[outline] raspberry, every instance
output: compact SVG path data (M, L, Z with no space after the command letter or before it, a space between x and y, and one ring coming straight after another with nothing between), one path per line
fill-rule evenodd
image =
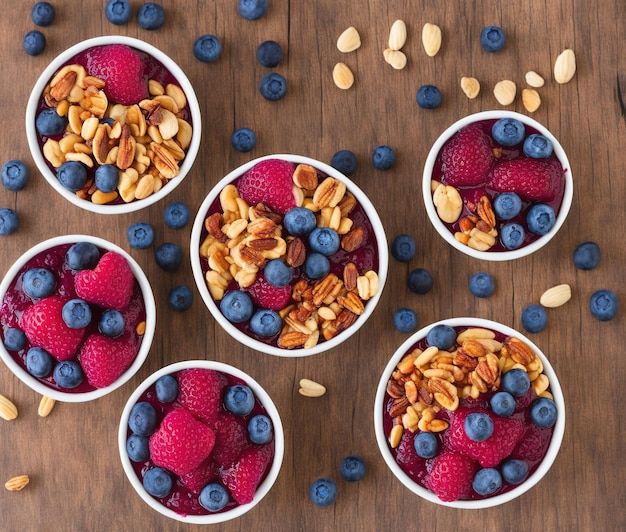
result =
M499 192L515 192L523 199L532 201L549 202L556 198L564 186L563 170L559 162L554 159L547 159L519 158L499 163L492 168L488 181L488 186Z
M211 455L201 463L198 467L187 473L180 476L180 481L186 488L198 495L204 487L209 483L219 479L218 465Z
M427 479L430 488L443 502L451 502L468 496L471 492L472 486L472 482L476 468L475 462L469 457L459 452L451 451L447 451L442 453L433 459L431 469Z
M221 415L213 427L216 437L216 441L212 455L214 459L221 468L229 468L236 462L247 443L248 433L245 425L239 421L238 417L229 413Z
M222 393L227 383L224 377L218 371L200 368L192 368L181 371L178 377L179 389L178 402L197 417L206 423L211 423L217 420L222 408Z
M291 289L290 284L280 288L272 285L266 280L264 275L260 272L257 276L254 282L247 290L255 304L262 308L279 311L286 307L291 298Z
M552 432L552 428L540 428L533 424L529 424L528 428L511 455L511 458L521 459L531 462L535 462L539 460L544 456L551 441Z
M491 140L483 131L480 124L471 124L458 131L448 142L444 147L441 154L443 176L446 184L456 186L480 185L484 183L494 161L492 150Z
M223 471L222 476L222 480L237 503L242 504L246 504L252 502L255 492L265 473L267 468L271 462L273 455L273 450L270 446L252 446L245 449L237 463L231 468Z
M81 349L79 358L81 366L90 384L97 388L102 388L111 384L124 373L136 357L137 351L126 337L111 338L101 334L92 334L86 340Z
M293 191L293 175L295 168L293 163L277 159L267 159L256 164L241 177L237 186L240 196L250 205L262 203L277 213L284 214L292 208L296 207Z

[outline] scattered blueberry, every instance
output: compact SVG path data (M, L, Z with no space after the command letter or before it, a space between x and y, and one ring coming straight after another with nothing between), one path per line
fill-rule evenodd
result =
M412 292L423 295L429 292L433 286L433 280L432 276L428 270L421 268L415 268L409 274L407 280L407 286Z
M469 281L469 288L471 293L475 296L481 298L487 298L494 292L495 286L494 279L489 273L483 272L479 272L473 275L472 275Z
M324 278L330 271L330 262L327 256L320 253L308 253L303 266L304 272L307 277L314 280Z
M23 47L25 52L29 55L34 56L38 55L43 52L46 46L46 39L43 33L37 30L30 30L25 36L23 42Z
M260 88L261 95L268 100L274 101L282 99L285 95L287 91L287 86L286 79L278 73L273 72L267 74L261 79Z
M249 320L253 312L253 304L249 295L245 292L238 290L232 290L224 296L220 303L220 309L226 318L228 320L233 323L241 323Z
M530 409L530 416L533 423L542 428L550 428L556 423L557 413L555 402L551 399L544 397L539 397L532 402Z
M553 148L552 142L546 136L539 134L531 134L525 139L523 147L523 151L526 156L533 158L547 158L552 154Z
M95 183L97 188L104 193L112 192L116 190L119 182L119 170L114 164L104 164L103 165L99 165L95 172Z
M256 56L259 63L266 68L273 68L279 65L283 57L283 50L278 42L271 40L266 40L258 46Z
M350 455L344 458L340 464L339 468L340 474L345 481L354 482L361 480L365 476L366 470L366 466L364 461L360 456Z
M54 380L59 387L70 389L75 388L82 383L84 376L81 366L73 360L67 360L58 363L54 367L53 374Z
M506 39L503 30L497 26L487 26L481 31L480 40L481 45L487 52L494 53L499 52L504 47Z
M312 251L320 253L326 256L331 256L340 248L340 239L338 233L333 229L325 227L317 227L308 235L308 241Z
M206 34L199 37L194 41L193 48L193 55L200 61L208 63L217 61L221 55L222 51L222 45L220 40L216 35Z
M604 288L593 293L590 299L590 311L595 318L601 321L608 321L616 316L618 309L618 300L616 295L611 291Z
M5 331L4 338L4 345L7 350L18 351L22 349L25 345L27 340L24 332L18 328L10 327Z
M201 490L198 501L200 505L210 512L217 512L225 507L229 500L229 496L227 490L219 483L213 482L208 484Z
M224 396L224 404L225 408L235 415L242 416L248 415L252 410L255 403L255 399L252 391L247 385L233 385L226 389Z
M149 403L145 401L142 401L135 404L130 411L128 422L128 426L133 433L142 436L150 436L155 431L157 423L157 414L155 408Z
M394 150L390 147L386 145L380 145L373 150L372 157L372 164L376 169L383 170L388 170L395 164L396 158Z
M482 468L475 475L472 482L472 486L475 492L483 496L491 495L500 489L502 485L502 477L499 471L494 468Z
M25 293L30 297L34 299L39 299L44 298L52 294L56 286L56 277L49 269L36 267L28 270L22 275L22 287Z
M529 232L540 235L545 235L555 226L556 218L553 208L545 204L535 204L528 211L526 219Z
M337 487L335 481L330 478L319 478L312 483L309 489L309 496L311 500L315 505L324 507L332 504L336 500L337 494Z
M530 380L527 373L522 369L518 368L514 368L503 374L501 380L501 387L503 391L507 392L514 397L521 397L527 392L530 387Z
M57 177L62 186L73 192L80 190L85 184L87 180L87 171L85 166L83 163L76 161L66 161L57 169Z
M48 376L52 370L54 362L53 358L45 349L38 347L31 347L26 354L26 368L29 373L36 377L42 378Z
M38 26L45 27L51 25L54 19L55 13L54 7L48 2L38 2L33 5L31 12L31 19L34 24Z
M182 229L189 222L190 216L190 209L184 202L173 202L166 206L164 213L164 221L167 226L174 229Z
M515 249L519 247L523 242L525 237L525 232L524 227L517 223L509 223L501 226L500 236L502 244L508 249Z
M143 222L138 222L130 225L127 230L127 239L131 248L141 249L145 249L149 247L153 244L155 236L153 227L149 223Z
M393 319L393 324L397 330L403 333L411 332L417 328L418 322L417 314L413 310L406 308L401 308L394 312Z
M439 452L440 444L439 439L433 432L419 432L415 437L413 443L416 454L421 457L426 459L433 458Z
M393 240L390 247L391 255L397 260L403 262L408 262L413 258L416 252L416 244L414 239L410 235L404 234L398 234Z
M594 242L588 242L580 243L575 250L573 256L573 261L576 268L583 270L591 270L597 267L600 261L601 255L600 247Z
M125 320L121 312L114 309L107 309L101 316L98 324L98 328L101 333L112 338L117 338L124 332Z
M100 259L100 252L96 245L90 242L77 242L70 247L66 253L65 257L65 261L67 265L71 270L76 271L95 268Z
M161 28L165 22L165 12L162 6L153 2L145 2L140 8L137 14L137 21L141 28L147 30L156 30Z
M170 403L174 401L178 395L178 381L173 375L164 375L155 381L155 393L158 400L163 403Z
M283 287L289 284L293 275L293 268L287 265L282 257L268 261L264 269L264 274L267 282L276 287Z
M494 427L492 419L487 414L480 412L474 412L467 415L464 421L464 429L465 433L470 440L477 442L482 442L489 438L493 433Z
M512 415L516 407L516 402L514 397L509 392L503 391L498 391L490 398L490 405L493 412L500 417L508 417Z
M500 144L504 146L514 146L521 143L524 139L525 133L525 126L520 120L513 118L503 118L498 120L493 124L491 132L493 139Z
M131 434L128 438L126 444L126 450L130 460L136 462L143 462L149 459L150 455L149 447L148 443L149 439L144 436L140 436L136 434Z
M132 13L132 9L129 0L108 0L108 1L105 7L105 15L108 21L116 25L121 25L126 24L130 20Z
M248 432L251 442L261 445L268 443L273 438L273 431L270 419L266 416L262 414L259 414L252 417L248 423Z
M317 227L316 216L311 210L304 207L295 207L286 212L283 220L283 224L288 233L295 236L302 236L310 233L310 232Z
M496 216L502 220L509 220L518 215L521 210L522 204L521 198L514 192L505 192L496 196L493 202L493 206Z
M330 164L334 168L346 176L351 176L356 170L358 162L355 154L350 150L345 149L337 151L332 157Z
M508 459L501 465L502 477L506 482L513 484L518 484L525 480L528 474L529 467L526 461L518 459Z
M442 94L439 88L431 84L427 84L420 87L417 92L416 96L416 100L419 106L424 109L433 109L437 108L441 105L442 101Z
M533 333L541 332L547 325L547 314L543 306L538 304L531 304L524 309L521 317L522 325L526 331Z
M0 236L6 236L11 234L17 230L19 226L19 219L16 211L12 209L8 208L2 208L0 211Z
M187 285L177 285L170 290L168 296L168 306L175 311L183 312L191 308L193 301L193 293Z
M170 272L177 270L182 265L182 249L176 244L171 242L162 244L155 250L155 258L158 266L164 270Z
M243 127L235 130L231 137L231 144L236 151L244 153L250 152L256 145L256 135L253 130Z
M427 341L429 346L436 346L441 350L447 350L456 344L456 338L457 334L454 328L445 324L438 324L430 329L427 334Z
M264 16L268 9L268 0L239 0L239 4L238 9L240 16L248 20L256 20Z
M22 190L27 184L29 177L29 172L27 167L23 161L19 160L10 160L3 165L1 177L3 186L8 190L14 192Z
M39 134L43 136L55 136L60 134L64 131L67 124L67 120L66 117L60 116L54 108L44 109L37 115L35 123L36 128Z
M277 335L281 330L283 323L281 317L276 311L268 309L258 309L252 316L250 320L250 327L253 332L259 336L265 338L270 338Z
M159 467L152 467L145 472L143 480L143 485L147 492L155 497L160 498L164 497L169 494L172 489L173 484L171 476L166 470Z
M89 306L83 299L71 299L65 303L62 309L62 318L65 324L70 328L77 329L86 327L91 322L92 316L91 308Z

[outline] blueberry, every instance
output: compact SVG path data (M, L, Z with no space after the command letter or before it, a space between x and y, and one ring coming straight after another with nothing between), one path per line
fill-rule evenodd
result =
M344 457L340 464L339 469L341 477L348 482L355 482L360 480L365 476L366 470L366 466L364 461L360 456L352 455Z
M594 242L585 242L578 245L573 254L573 261L576 268L583 270L591 270L597 267L600 261L601 255L600 247Z
M126 450L130 460L136 462L143 462L149 459L150 456L149 445L148 446L149 438L135 434L131 434L128 438L126 444Z
M440 444L439 438L433 432L419 432L415 437L413 443L416 453L419 457L427 459L432 458L439 452Z
M514 397L521 397L527 392L530 387L530 380L527 373L522 369L518 368L514 368L503 374L501 380L501 387L503 391L507 392Z
M51 25L54 19L55 13L54 7L48 2L38 2L33 5L31 12L31 19L34 24L38 26L45 27Z
M293 275L293 269L285 263L283 258L269 260L264 269L264 274L268 283L276 287L283 287L289 284Z
M67 124L67 120L66 117L60 116L54 108L42 110L37 116L35 122L35 126L39 134L43 136L54 136L59 135L64 131Z
M312 251L320 253L326 256L330 256L337 252L340 246L340 239L338 233L333 229L325 227L317 227L309 234L308 241Z
M274 101L282 99L285 95L287 91L287 86L286 79L278 73L273 72L267 74L261 79L260 88L261 95L268 100Z
M372 164L376 169L383 170L388 170L395 164L396 158L394 150L390 147L386 145L380 145L373 150L372 155Z
M155 236L153 227L149 223L143 222L138 222L130 225L127 230L127 239L131 248L141 249L145 249L149 247L153 244Z
M413 258L416 252L416 244L414 239L410 235L404 234L398 234L393 240L390 246L390 250L393 257L397 260L403 262L408 262Z
M308 253L305 260L303 267L304 272L307 277L314 280L324 278L330 271L330 262L328 258L320 253Z
M27 167L23 161L19 160L10 160L3 165L1 177L3 186L8 190L14 192L22 190L27 184L29 177L29 172Z
M276 41L268 40L260 44L257 49L256 56L259 64L267 68L274 68L282 61L283 55L282 47Z
M85 328L91 322L92 316L91 308L89 306L83 299L72 299L65 303L62 309L62 319L67 326L74 329Z
M618 309L618 300L616 294L609 290L605 289L601 289L593 293L590 299L590 311L595 318L601 321L608 321L616 316Z
M502 486L502 477L499 471L494 468L482 468L474 476L472 483L472 487L477 494L484 496L490 495L498 491Z
M155 251L155 259L159 267L166 271L171 272L177 270L182 265L182 250L176 243L163 243Z
M117 338L124 332L125 320L121 312L114 309L107 309L101 316L98 324L98 328L101 333L112 338Z
M243 291L237 290L232 290L224 296L220 303L220 309L226 319L233 323L242 323L248 321L252 315L253 311L253 304L249 295Z
M393 319L393 323L396 329L401 332L404 333L410 332L416 329L418 324L417 314L413 310L406 308L401 308L394 312Z
M145 401L142 401L135 404L130 411L128 422L128 426L133 433L138 435L148 437L155 431L157 424L157 413L154 407L149 403Z
M319 478L310 485L309 492L309 496L311 500L315 505L323 507L331 505L336 500L337 494L337 487L335 481L330 478Z
M87 180L87 171L85 165L77 161L66 161L57 169L57 177L62 186L73 192L80 190L85 184Z
M464 429L465 433L470 440L477 442L482 442L489 438L493 433L494 427L492 419L487 414L479 412L472 412L465 417L464 424Z
M495 141L504 146L514 146L521 143L524 139L525 133L525 126L520 120L513 118L503 118L496 121L492 126L491 135Z
M420 87L417 92L416 96L416 100L419 106L424 109L433 109L437 108L441 105L442 101L442 94L439 88L431 84L427 84Z
M23 42L23 47L25 52L29 55L34 56L38 55L43 52L46 46L46 39L43 33L37 30L30 30L25 36Z
M90 242L77 242L68 249L65 256L65 261L67 265L71 270L76 271L95 268L99 261L100 257L100 252L96 245Z
M129 0L108 0L108 1L105 7L105 15L108 21L116 25L121 25L126 24L130 20L132 13L132 9Z
M27 340L24 332L18 328L10 327L5 331L4 338L4 345L7 350L14 351L18 351L22 349L25 345Z
M173 375L164 375L155 381L155 393L158 400L163 403L170 403L174 401L178 395L178 381Z
M518 459L508 459L501 465L502 477L506 482L513 484L518 484L525 480L528 474L529 468L528 464L526 461Z
M8 208L0 208L0 236L5 236L9 235L13 233L18 229L19 225L19 219L16 211L12 209Z
M252 410L255 403L255 399L252 391L247 385L234 385L227 388L224 397L224 404L225 408L235 415L242 416L248 415Z
M479 272L473 275L472 275L469 281L469 288L471 293L475 296L481 298L487 298L492 294L495 288L494 278L489 274L485 272Z
M192 50L193 50L193 54L199 61L208 63L217 61L221 55L222 51L222 45L220 40L216 35L206 34L197 38L194 42Z
M187 285L177 285L170 290L168 296L168 306L175 311L183 312L191 308L193 301L193 293Z
M26 368L29 373L36 377L42 378L48 376L53 369L54 361L53 357L45 350L39 347L31 347L26 354Z
M257 140L254 131L245 127L236 129L232 134L231 139L231 144L236 151L244 153L250 152L256 145Z
M503 391L498 391L490 398L490 405L493 412L500 417L508 417L512 415L516 407L516 402L514 397L509 392Z
M427 334L427 341L429 346L436 346L441 350L447 350L456 344L456 338L457 334L454 328L445 324L438 324L430 329Z
M506 39L503 30L497 26L487 26L481 31L480 40L481 45L487 52L494 53L499 52L504 47Z
M224 486L216 482L212 482L203 487L200 493L198 501L200 505L210 512L215 512L219 511L225 507L229 500L229 496L227 491Z
M330 164L334 168L346 176L351 176L356 170L358 164L356 156L351 150L344 149L338 151L332 156Z
M282 327L282 320L280 316L276 311L268 309L258 309L252 316L250 320L250 327L255 334L264 338L270 338L278 334Z
M502 220L509 220L518 215L522 207L522 202L520 197L514 192L505 192L496 196L493 202L493 206L496 216Z
M555 226L556 218L553 208L545 204L535 204L528 211L526 219L529 232L539 235L545 235Z
M551 140L540 134L531 134L524 140L523 151L526 156L533 158L547 158L553 153L553 146Z
M317 223L315 214L309 209L302 207L295 207L286 212L283 220L283 224L288 233L295 236L302 236L310 233L314 229L316 228Z
M244 18L248 20L256 20L264 16L268 9L268 0L239 0L238 10L240 15Z
M531 304L524 309L521 317L522 325L526 331L533 333L541 332L547 325L547 314L543 306L536 304Z
M530 417L534 424L542 428L550 428L556 423L557 413L555 402L551 399L544 397L539 397L532 402L530 408Z
M407 286L412 292L423 295L429 292L433 286L433 280L432 276L428 270L421 268L415 268L409 274L407 280Z
M28 270L22 275L22 287L25 293L30 297L34 299L39 299L44 298L50 295L54 292L56 285L56 277L49 269L35 267Z
M69 389L75 388L82 383L84 376L81 366L73 360L67 360L58 363L54 368L53 373L54 380L59 387Z
M119 170L114 164L103 164L98 167L95 172L95 183L97 188L104 193L112 192L116 190L119 182Z
M145 2L140 8L137 14L137 21L141 28L147 30L156 30L161 28L165 22L165 12L162 6L153 2Z
M182 229L189 222L190 216L190 209L184 202L173 202L166 206L164 213L164 221L167 226L174 229Z
M500 236L502 244L508 249L515 249L519 247L523 242L525 237L525 232L524 227L517 223L509 223L501 226Z
M268 417L262 414L259 414L252 417L248 423L248 432L251 442L261 445L268 443L273 438L273 431L271 421Z
M171 476L166 470L159 467L152 467L145 472L143 480L143 485L147 492L153 496L158 498L162 498L168 495L172 489L173 483Z

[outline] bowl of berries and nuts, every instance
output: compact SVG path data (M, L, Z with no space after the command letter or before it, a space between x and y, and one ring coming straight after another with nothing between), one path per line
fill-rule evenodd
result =
M99 398L122 386L140 369L150 350L156 324L155 300L147 277L133 258L121 248L103 239L86 235L66 235L49 239L30 248L11 266L0 285L0 357L17 377L38 393L56 400L67 402L83 402Z
M214 524L239 517L259 503L272 487L279 473L284 453L284 435L279 413L266 391L251 376L228 364L205 360L190 360L166 366L147 378L131 395L122 413L118 435L119 452L124 470L133 487L148 505L165 516L187 523Z
M439 234L453 247L470 256L484 260L501 261L523 257L537 251L552 239L566 219L572 202L573 190L572 172L566 153L555 137L541 124L525 115L508 111L486 111L467 116L448 127L434 143L425 162L422 186L426 210L431 222Z
M547 473L557 456L564 435L565 409L563 394L554 370L541 350L524 336L513 329L489 320L473 318L453 318L434 323L417 332L399 347L385 368L377 389L374 412L376 439L383 458L396 477L412 492L431 502L452 507L470 509L492 507L512 500L535 486Z
M214 187L199 209L192 231L190 256L195 280L202 298L214 317L229 334L248 347L273 355L290 357L311 355L334 348L356 332L372 314L380 297L387 276L388 252L384 229L374 206L354 183L329 165L307 157L283 154L266 156L253 160L231 172Z
M132 212L157 202L179 185L192 167L199 147L201 132L201 119L199 106L193 87L180 67L164 53L144 41L123 36L102 36L80 42L61 53L46 68L37 80L29 98L26 111L26 130L30 151L39 170L50 185L73 204L96 213L111 214Z

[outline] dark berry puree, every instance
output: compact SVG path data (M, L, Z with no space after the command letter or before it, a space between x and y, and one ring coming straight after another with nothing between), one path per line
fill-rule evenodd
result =
M40 253L28 261L19 271L14 280L10 283L1 305L0 310L1 335L3 342L7 329L12 328L20 329L19 321L24 311L36 302L22 290L22 277L25 272L33 268L46 268L54 274L56 281L56 287L53 295L58 295L68 300L78 297L74 287L74 272L66 266L65 255L73 243L56 246ZM135 280L132 296L129 305L121 311L125 321L125 328L121 338L132 346L137 354L144 336L138 334L136 330L138 324L145 321L146 317L144 300L137 280ZM30 375L51 388L67 393L83 393L93 391L97 388L88 383L86 377L78 387L70 389L60 387L55 382L51 371L48 376L41 378ZM92 320L85 330L83 342L87 339L90 334L98 332L98 323L105 309L91 303ZM28 373L26 366L26 354L31 347L38 347L30 344L27 339L25 347L18 351L8 351L14 360ZM101 255L105 253L106 249L99 248ZM82 342L77 349L77 356L81 348ZM73 360L80 362L76 356Z

